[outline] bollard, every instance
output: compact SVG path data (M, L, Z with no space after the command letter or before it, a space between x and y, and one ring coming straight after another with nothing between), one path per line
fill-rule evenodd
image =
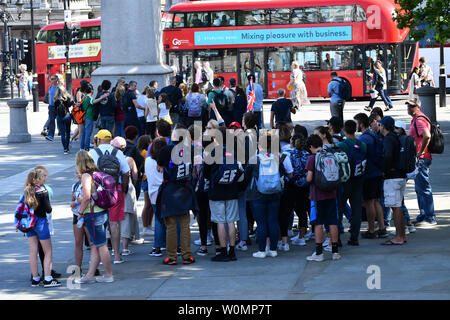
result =
M24 143L31 142L31 136L28 132L27 119L27 109L28 101L20 98L16 98L8 101L7 103L10 108L10 133L7 138L8 143Z
M421 111L429 118L432 123L436 123L436 96L439 92L438 88L433 87L429 86L424 86L417 89L417 93L419 97L421 104Z

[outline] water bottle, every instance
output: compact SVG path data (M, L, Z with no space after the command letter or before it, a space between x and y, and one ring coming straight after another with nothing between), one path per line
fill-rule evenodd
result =
M84 224L84 217L80 217L77 223L77 227L80 228L82 228Z

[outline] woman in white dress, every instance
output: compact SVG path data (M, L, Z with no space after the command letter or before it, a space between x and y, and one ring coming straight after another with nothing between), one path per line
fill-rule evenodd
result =
M305 84L303 80L303 71L299 68L299 64L295 61L293 61L291 67L291 71L290 81L287 88L292 88L290 93L290 97L293 103L294 107L300 107L305 104L310 104L307 95L307 90Z
M415 91L421 86L420 82L419 69L416 65L413 70L410 77L409 95L409 99L419 98L418 94Z

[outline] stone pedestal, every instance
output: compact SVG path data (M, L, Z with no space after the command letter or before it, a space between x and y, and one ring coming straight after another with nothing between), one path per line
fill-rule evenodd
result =
M102 52L101 56L101 67L92 73L92 85L96 88L105 79L110 80L114 86L118 78L125 76L128 83L131 79L138 83L138 90L140 90L152 80L158 81L160 89L168 84L168 78L173 72L171 68L163 63L164 53L162 43L161 18L161 1L153 0L102 0L101 41Z
M7 139L8 143L24 143L31 142L31 136L28 132L27 119L27 109L28 101L20 98L15 98L17 99L9 100L7 103L10 108L10 133Z

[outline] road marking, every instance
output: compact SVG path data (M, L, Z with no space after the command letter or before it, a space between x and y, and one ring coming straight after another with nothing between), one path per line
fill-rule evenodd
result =
M26 177L33 166L31 165L29 169L14 175L6 178L0 179L0 196L22 189L25 182ZM69 168L74 166L75 164L73 160L67 161L53 162L47 162L43 163L48 170L50 175L54 175ZM37 160L35 163L39 163Z

